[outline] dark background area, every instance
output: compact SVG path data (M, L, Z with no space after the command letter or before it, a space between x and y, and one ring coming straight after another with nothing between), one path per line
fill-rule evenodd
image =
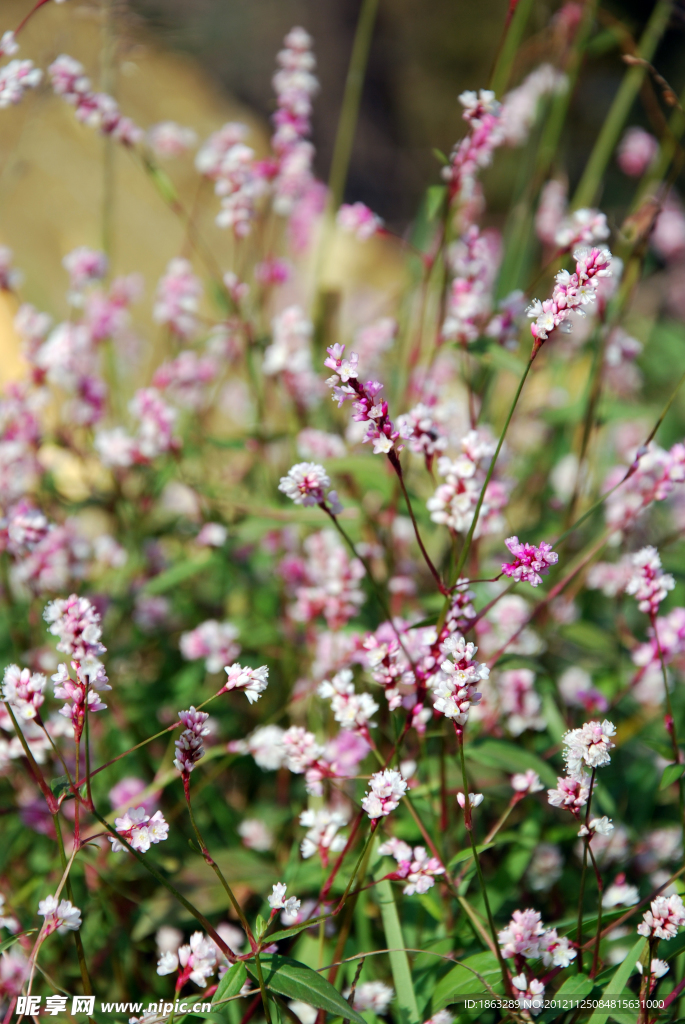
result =
M364 201L400 230L413 216L425 185L437 179L439 169L432 147L448 152L463 130L457 95L463 90L486 86L508 8L508 0L381 0L345 198ZM289 28L299 23L314 36L321 90L315 101L314 128L318 175L327 177L348 61L361 0L133 0L132 7L157 43L195 56L218 84L267 119L273 110L272 79L275 57ZM574 101L565 145L570 178L578 175L624 71L618 47L609 41L609 49L590 56ZM528 25L526 44L514 70L513 85L542 60L554 59L555 43L550 21L562 5L537 0ZM675 3L671 25L654 60L658 68L679 92L685 81L685 2ZM600 3L597 30L607 32L618 18L637 39L654 5L650 0L625 0L615 4ZM492 198L496 207L508 204L507 180L500 180ZM650 125L643 109L635 109L629 122Z

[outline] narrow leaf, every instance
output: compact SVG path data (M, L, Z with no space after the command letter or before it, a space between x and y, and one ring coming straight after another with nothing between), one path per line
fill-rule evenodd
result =
M670 764L672 765L667 765L663 772L659 788L660 791L668 788L672 784L681 778L685 772L685 764Z
M348 1004L330 982L307 966L293 959L275 954L261 954L260 961L266 989L294 1000L300 1000L316 1008L361 1024L365 1024L364 1018ZM245 968L254 979L258 980L255 961L245 961Z
M556 773L552 767L533 753L520 746L504 741L489 739L479 744L465 744L465 755L483 766L498 768L510 774L517 771L535 770L546 785L551 786L556 786Z
M142 589L146 594L159 595L171 590L179 584L207 569L212 561L212 557L205 557L183 560L149 580Z
M602 1000L605 1002L611 998L620 996L635 967L644 949L647 939L641 937L631 949L610 980L602 993ZM605 1024L611 1014L611 1010L598 1007L590 1018L588 1024Z
M38 929L34 928L25 931L12 934L7 938L0 942L0 953L2 953L8 949L13 945L21 938L35 933Z
M420 1024L420 1018L408 957L405 951L406 946L390 881L384 878L376 886L377 899L381 912L387 948L395 952L388 953L396 992L396 1005L400 1024Z
M475 993L486 995L482 990L482 985L479 980L478 975L494 988L501 980L501 971L497 958L494 953L487 951L469 957L450 970L448 974L443 977L436 987L432 997L431 1010L433 1014L439 1010L443 1009L451 1003L457 1002L466 996Z
M562 1003L564 999L583 999L588 997L596 983L586 975L581 973L572 975L566 979L552 999ZM567 1011L561 1008L557 1009L552 1008L545 1011L536 1019L536 1024L547 1024Z

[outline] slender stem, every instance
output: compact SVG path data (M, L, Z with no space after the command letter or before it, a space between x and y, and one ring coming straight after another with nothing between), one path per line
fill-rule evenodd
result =
M497 446L480 492L469 530L462 546L450 589L453 589L460 577L468 556L473 537L477 526L486 491L491 479L512 418L533 362L534 356L531 356L522 375L498 441ZM438 633L443 626L449 606L449 600L446 599L438 623Z
M325 312L325 299L321 286L321 279L326 265L328 253L333 235L334 218L343 198L357 122L361 97L378 5L378 0L362 0L345 86L334 146L329 177L329 192L327 205L323 220L322 232L315 261L315 295L313 307L313 317L316 337L321 345L324 330Z
M87 967L82 939L79 930L73 931L77 954L84 992L87 995L93 995L92 985ZM67 865L67 861L58 813L56 811L52 815L63 871L66 871ZM66 882L67 894L73 905L74 901L74 896L69 875L67 873Z
M601 129L574 196L572 205L574 209L593 205L607 166L616 146L625 121L636 98L646 72L645 66L637 65L629 68L625 75ZM673 7L672 0L659 0L655 7L638 45L638 56L650 62L661 37L667 26Z
M653 612L650 616L651 624L658 651L664 688L666 711L666 727L671 739L675 764L681 764L681 755L669 689L667 673L663 651L658 633L657 615ZM685 801L683 789L683 780L681 776L678 780L679 802L679 809L684 845L685 843Z
M258 953L255 953L255 963L263 1006L264 1013L267 1024L271 1024L271 1020L269 1004L266 987L264 981L261 962Z
M490 80L490 87L498 97L501 97L508 83L515 58L533 6L533 0L519 0L512 14L511 5L507 16L504 31L498 49Z
M41 790L46 800L50 813L53 814L57 812L59 808L59 804L49 787L31 751L23 732L20 728L11 706L9 702L4 701L6 707L11 719L16 733L22 746L29 765L30 773Z
M578 951L577 958L577 966L578 974L582 972L583 951L582 942L583 910L583 905L586 877L589 844L591 837L589 830L589 825L590 813L596 769L594 767L592 770L585 816L585 826L588 831L584 838L584 847L579 899L576 942Z
M345 87L334 147L329 178L330 208L334 213L342 201L354 139L362 91L379 0L362 0Z
M229 898L241 922L253 950L257 950L258 946L241 906L218 866L211 856L196 823L192 809L189 792L189 787L184 776L184 786L187 807L191 823L201 850L205 860L216 874Z
M455 728L459 749L465 805L464 806L464 818L472 850L474 861L496 954L502 975L503 984L507 995L511 995L511 986L509 974L502 953L482 871L474 835L469 796L469 789L465 763L463 731L455 724Z
M588 842L588 850L594 870L598 888L598 914L595 944L590 975L591 979L595 977L598 970L600 941L602 926L602 909L603 885L601 875L592 850Z
M417 542L426 563L437 584L439 590L441 594L446 595L448 592L442 580L438 571L429 556L425 548L406 487L400 461L398 456L394 450L388 453L388 459L393 467L398 477L413 526Z
M375 833L378 822L377 820L372 821L370 830L346 887L344 892L341 897L335 912L339 912L345 901L350 891L358 871L366 854Z
M144 856L134 849L122 835L117 832L97 810L94 806L91 812L105 828L109 834L116 838L145 868L163 886L200 922L205 930L232 964L237 959L234 953L204 915L170 882Z

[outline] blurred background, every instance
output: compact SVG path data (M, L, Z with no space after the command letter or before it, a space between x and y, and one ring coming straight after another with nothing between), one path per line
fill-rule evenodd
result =
M439 169L432 148L448 153L463 130L457 96L462 90L486 87L510 0L381 0L361 109L346 198L364 201L396 228L403 229L414 215L421 193ZM195 56L220 90L241 101L266 120L273 109L271 81L274 56L290 26L301 23L314 37L321 88L315 107L314 127L318 173L326 180L360 0L133 0L130 9L138 16L141 29L167 48ZM598 19L605 32L603 42L596 46L575 102L571 133L567 139L571 175L579 173L624 71L618 46L627 50L640 34L654 6L652 0L625 0L619 3L601 2ZM514 84L541 60L551 60L561 44L555 37L554 16L564 5L553 2L535 2L529 23L527 44L514 71ZM685 3L675 3L671 25L656 56L654 63L679 92L685 82L681 45L685 23ZM504 181L499 205L506 206Z
M194 128L200 141L228 120L242 120L251 127L250 146L266 154L274 105L272 79L283 37L293 25L303 25L313 36L321 87L314 106L314 137L317 175L327 179L360 0L98 0L47 3L21 34L21 54L44 68L63 51L81 60L96 86L115 93L124 112L143 128L168 119ZM155 283L170 258L183 250L184 230L128 153L76 122L72 111L44 84L16 107L0 111L0 242L13 248L16 265L26 272L22 297L56 316L64 315L67 278L60 261L78 245L103 246L103 223L110 223L114 273L142 272L147 284L141 315L148 323ZM487 85L510 0L380 0L345 197L369 204L398 235L409 232L427 186L439 181L440 162L434 150L447 154L464 132L458 93ZM603 1L598 7L598 25L573 102L559 162L552 172L577 179L625 70L620 54L632 51L653 8L652 0ZM560 66L573 21L583 4L535 1L511 81L514 86L543 61ZM187 208L197 209L201 228L223 268L231 265L231 239L214 225L217 204L209 185L200 192L191 154L164 166ZM519 153L503 151L484 177L488 199L486 221L502 227L516 184ZM685 84L682 49L685 26L685 0L678 1L653 63L679 94ZM364 280L375 272L402 289L398 247L387 244L341 261L338 273ZM601 203L614 230L621 222L634 185L612 164L607 173ZM640 98L628 121L662 135L665 109L648 76ZM12 336L12 305L6 296L0 303L0 335L4 340L0 380L20 371ZM31 8L31 0L2 0L1 30L16 26Z

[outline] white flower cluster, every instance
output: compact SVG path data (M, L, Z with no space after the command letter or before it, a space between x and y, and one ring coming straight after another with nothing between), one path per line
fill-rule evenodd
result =
M369 720L379 708L371 695L367 693L357 694L352 679L353 675L351 669L343 669L330 680L324 680L318 688L318 693L321 698L330 700L335 719L340 724L342 728L362 732L368 731L369 726L376 725Z
M615 735L615 726L607 720L602 722L594 721L586 723L580 728L567 732L563 738L565 748L564 757L567 767L567 775L557 779L557 789L548 789L548 800L551 805L566 808L577 818L580 810L587 802L590 792L590 775L586 769L604 766L610 762L610 749L614 746L611 737ZM614 826L603 819L593 819L599 827L591 830L606 834L601 830Z
M442 662L440 674L433 678L433 690L435 698L433 707L448 718L453 719L459 726L464 726L468 720L470 707L479 703L482 696L476 689L480 682L489 677L489 667L473 659L478 648L460 636L450 636L441 646L445 654L452 655L453 661L448 659Z
M369 791L362 800L362 807L372 820L385 816L395 810L407 789L407 784L400 772L392 769L386 769L371 776L369 787Z

